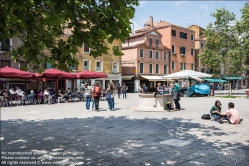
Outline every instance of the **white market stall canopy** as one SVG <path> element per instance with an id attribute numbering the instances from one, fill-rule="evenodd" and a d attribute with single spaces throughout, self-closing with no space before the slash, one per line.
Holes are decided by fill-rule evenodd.
<path id="1" fill-rule="evenodd" d="M 198 72 L 191 70 L 183 70 L 181 71 L 167 75 L 163 76 L 164 79 L 173 79 L 188 78 L 203 78 L 212 77 L 212 75 L 200 72 Z"/>

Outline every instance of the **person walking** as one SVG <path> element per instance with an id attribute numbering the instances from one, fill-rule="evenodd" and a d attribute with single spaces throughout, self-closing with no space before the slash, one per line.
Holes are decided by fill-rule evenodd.
<path id="1" fill-rule="evenodd" d="M 94 84 L 97 86 L 95 86 L 93 91 L 94 95 L 95 110 L 98 112 L 99 112 L 99 102 L 101 94 L 101 87 L 100 87 L 98 82 Z"/>
<path id="2" fill-rule="evenodd" d="M 116 94 L 116 88 L 114 82 L 111 82 L 110 86 L 111 94 L 111 110 L 114 110 L 114 104 L 115 106 L 114 98 Z"/>
<path id="3" fill-rule="evenodd" d="M 87 84 L 89 83 L 85 83 L 84 87 L 85 91 L 86 105 L 86 109 L 89 110 L 90 110 L 90 104 L 92 91 L 92 87 Z"/>
<path id="4" fill-rule="evenodd" d="M 92 111 L 94 111 L 94 104 L 95 106 L 94 99 L 94 94 L 93 92 L 91 96 L 92 104 Z M 91 88 L 94 89 L 96 85 L 97 84 L 93 84 L 95 85 Z"/>
<path id="5" fill-rule="evenodd" d="M 124 84 L 123 83 L 122 90 L 123 98 L 126 98 L 126 92 L 128 89 L 128 87 Z"/>
<path id="6" fill-rule="evenodd" d="M 117 87 L 118 98 L 120 98 L 121 91 L 121 87 L 119 83 Z"/>
<path id="7" fill-rule="evenodd" d="M 180 96 L 179 91 L 180 93 L 180 87 L 178 83 L 178 80 L 175 80 L 175 82 L 173 90 L 172 89 L 173 98 L 175 105 L 175 110 L 181 110 L 180 103 L 179 105 Z"/>

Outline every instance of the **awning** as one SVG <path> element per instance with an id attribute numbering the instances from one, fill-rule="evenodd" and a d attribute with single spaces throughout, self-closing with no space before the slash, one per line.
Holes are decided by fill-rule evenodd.
<path id="1" fill-rule="evenodd" d="M 151 81 L 160 81 L 167 80 L 162 77 L 164 76 L 144 76 L 142 75 L 140 76 Z"/>
<path id="2" fill-rule="evenodd" d="M 205 80 L 212 83 L 217 82 L 226 82 L 228 81 L 217 78 L 207 78 L 203 79 Z"/>
<path id="3" fill-rule="evenodd" d="M 125 75 L 121 76 L 123 78 L 121 79 L 129 80 L 133 77 L 135 76 L 133 75 Z"/>
<path id="4" fill-rule="evenodd" d="M 223 78 L 227 80 L 243 80 L 243 78 L 242 77 L 234 76 L 224 76 Z"/>

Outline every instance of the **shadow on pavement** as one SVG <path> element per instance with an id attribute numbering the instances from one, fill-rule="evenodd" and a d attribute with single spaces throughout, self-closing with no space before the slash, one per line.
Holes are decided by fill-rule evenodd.
<path id="1" fill-rule="evenodd" d="M 216 165 L 241 164 L 248 165 L 248 153 L 249 147 L 239 143 L 234 144 L 230 142 L 222 143 L 209 141 L 202 139 L 193 132 L 189 132 L 190 130 L 196 130 L 200 131 L 207 137 L 236 134 L 222 131 L 218 128 L 203 125 L 199 123 L 195 123 L 187 119 L 177 118 L 169 119 L 165 118 L 161 119 L 129 119 L 123 116 L 117 117 L 112 117 L 107 118 L 103 117 L 59 119 L 33 121 L 15 120 L 1 121 L 1 155 L 7 157 L 1 159 L 6 162 L 4 165 L 11 161 L 15 161 L 19 162 L 24 161 L 37 162 L 33 165 L 71 165 L 87 165 L 151 165 L 155 166 L 160 165 L 178 165 L 182 164 L 199 165 Z M 25 159 L 5 159 L 8 157 L 22 157 Z M 233 158 L 230 152 L 234 152 L 233 156 L 237 155 L 237 159 Z M 14 154 L 10 152 L 24 152 Z M 55 161 L 59 163 L 50 163 Z M 184 146 L 180 145 L 187 144 Z"/>

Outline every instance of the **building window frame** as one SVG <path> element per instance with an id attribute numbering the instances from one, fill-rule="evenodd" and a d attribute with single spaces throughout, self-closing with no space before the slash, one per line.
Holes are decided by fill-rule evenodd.
<path id="1" fill-rule="evenodd" d="M 89 59 L 85 59 L 84 58 L 82 67 L 83 71 L 86 70 L 92 71 L 91 70 L 91 61 Z M 87 66 L 85 66 L 85 62 L 87 62 Z"/>
<path id="2" fill-rule="evenodd" d="M 180 46 L 180 54 L 186 55 L 186 47 Z"/>
<path id="3" fill-rule="evenodd" d="M 153 64 L 151 62 L 149 65 L 149 73 L 152 74 L 153 74 Z"/>
<path id="4" fill-rule="evenodd" d="M 194 56 L 194 48 L 191 48 L 191 55 Z"/>
<path id="5" fill-rule="evenodd" d="M 171 30 L 171 36 L 172 36 L 176 37 L 176 30 Z"/>
<path id="6" fill-rule="evenodd" d="M 115 73 L 119 73 L 119 62 L 112 62 L 112 72 Z M 115 68 L 115 66 L 116 66 L 116 67 Z"/>
<path id="7" fill-rule="evenodd" d="M 175 62 L 173 60 L 171 63 L 171 69 L 174 70 L 175 70 Z"/>
<path id="8" fill-rule="evenodd" d="M 143 74 L 144 72 L 144 63 L 140 63 L 139 66 L 139 70 L 140 74 Z"/>
<path id="9" fill-rule="evenodd" d="M 157 39 L 155 39 L 156 47 L 159 47 L 159 40 Z"/>
<path id="10" fill-rule="evenodd" d="M 167 52 L 164 52 L 164 60 L 167 60 Z"/>
<path id="11" fill-rule="evenodd" d="M 0 41 L 0 52 L 5 52 L 12 51 L 12 38 L 9 38 L 4 41 L 5 42 Z M 3 46 L 6 44 L 2 44 L 7 42 L 8 40 L 8 42 L 7 46 Z M 1 49 L 5 48 L 4 49 L 4 50 Z"/>
<path id="12" fill-rule="evenodd" d="M 156 64 L 156 74 L 159 74 L 160 72 L 160 65 L 158 64 Z"/>
<path id="13" fill-rule="evenodd" d="M 183 32 L 180 31 L 180 38 L 183 39 L 187 40 L 187 33 Z"/>
<path id="14" fill-rule="evenodd" d="M 201 42 L 201 48 L 204 48 L 204 44 L 205 43 Z"/>
<path id="15" fill-rule="evenodd" d="M 83 48 L 83 52 L 86 53 L 90 53 L 90 48 L 88 44 L 86 43 L 84 43 Z"/>
<path id="16" fill-rule="evenodd" d="M 172 45 L 171 50 L 173 54 L 177 53 L 175 51 L 175 45 Z"/>
<path id="17" fill-rule="evenodd" d="M 164 65 L 164 74 L 167 74 L 167 65 Z"/>
<path id="18" fill-rule="evenodd" d="M 149 59 L 153 59 L 153 50 L 149 50 Z"/>
<path id="19" fill-rule="evenodd" d="M 101 60 L 95 60 L 95 71 L 98 72 L 103 72 L 103 61 Z M 100 64 L 99 68 L 98 65 L 98 64 Z"/>
<path id="20" fill-rule="evenodd" d="M 160 52 L 158 51 L 156 51 L 156 59 L 159 60 L 160 58 Z"/>
<path id="21" fill-rule="evenodd" d="M 140 58 L 144 58 L 144 49 L 141 49 L 140 47 L 139 55 L 140 53 Z M 141 55 L 142 52 L 142 57 Z"/>
<path id="22" fill-rule="evenodd" d="M 186 63 L 180 63 L 180 69 L 182 70 L 186 70 Z"/>
<path id="23" fill-rule="evenodd" d="M 194 64 L 192 62 L 191 66 L 191 70 L 194 70 Z"/>
<path id="24" fill-rule="evenodd" d="M 151 36 L 149 39 L 149 46 L 152 46 L 153 42 Z"/>
<path id="25" fill-rule="evenodd" d="M 194 35 L 191 35 L 191 41 L 194 41 Z"/>

